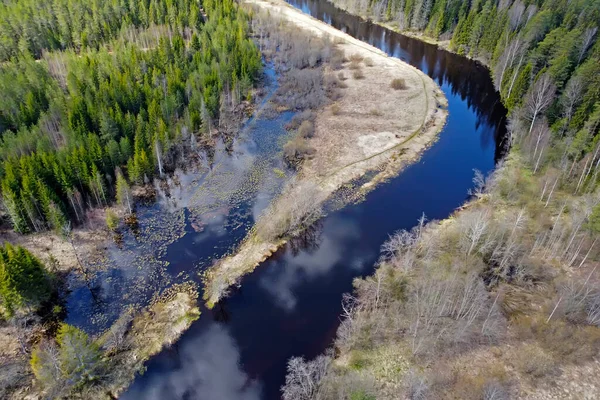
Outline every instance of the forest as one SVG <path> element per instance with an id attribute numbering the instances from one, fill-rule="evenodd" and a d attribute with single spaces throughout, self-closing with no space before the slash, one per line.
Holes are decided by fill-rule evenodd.
<path id="1" fill-rule="evenodd" d="M 597 394 L 595 364 L 600 343 L 600 278 L 597 272 L 600 205 L 599 183 L 600 161 L 600 1 L 454 1 L 334 0 L 335 5 L 410 35 L 434 40 L 442 47 L 485 63 L 508 111 L 509 154 L 490 177 L 476 172 L 469 202 L 445 221 L 429 221 L 424 215 L 412 230 L 396 232 L 382 247 L 375 275 L 354 281 L 354 292 L 343 297 L 343 319 L 332 351 L 308 361 L 299 357 L 290 359 L 283 399 L 396 399 L 456 398 L 465 399 L 553 398 L 585 398 Z"/>
<path id="2" fill-rule="evenodd" d="M 218 122 L 220 113 L 235 106 L 247 96 L 261 69 L 261 55 L 248 36 L 247 18 L 232 1 L 207 0 L 200 3 L 187 0 L 162 2 L 154 1 L 93 2 L 56 0 L 41 5 L 32 1 L 5 2 L 0 7 L 0 88 L 3 94 L 0 104 L 0 170 L 3 204 L 15 231 L 22 233 L 50 230 L 61 231 L 68 222 L 83 223 L 87 209 L 107 206 L 132 184 L 142 184 L 163 173 L 181 159 L 184 149 L 199 145 L 210 145 L 210 126 Z"/>

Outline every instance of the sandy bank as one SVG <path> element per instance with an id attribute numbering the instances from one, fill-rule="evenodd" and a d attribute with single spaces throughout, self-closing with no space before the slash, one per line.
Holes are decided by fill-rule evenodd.
<path id="1" fill-rule="evenodd" d="M 219 261 L 205 275 L 205 299 L 210 307 L 226 293 L 227 288 L 238 281 L 241 276 L 250 272 L 287 240 L 284 236 L 269 240 L 255 232 L 267 231 L 274 224 L 290 220 L 290 205 L 308 201 L 317 206 L 323 203 L 339 188 L 371 171 L 378 171 L 374 178 L 356 190 L 365 193 L 377 183 L 395 175 L 404 167 L 415 160 L 435 139 L 447 118 L 446 99 L 438 86 L 422 72 L 398 59 L 389 57 L 383 52 L 297 10 L 281 0 L 248 0 L 245 2 L 257 5 L 305 30 L 332 37 L 348 58 L 340 71 L 331 72 L 342 78 L 346 86 L 339 101 L 320 110 L 315 122 L 315 135 L 309 142 L 316 151 L 313 157 L 302 165 L 296 180 L 289 184 L 271 206 L 271 211 L 258 220 L 255 228 L 242 243 L 236 253 Z M 405 88 L 398 90 L 392 89 L 391 84 L 394 79 L 404 80 Z M 311 199 L 303 199 L 309 191 Z M 356 70 L 363 72 L 357 76 Z"/>

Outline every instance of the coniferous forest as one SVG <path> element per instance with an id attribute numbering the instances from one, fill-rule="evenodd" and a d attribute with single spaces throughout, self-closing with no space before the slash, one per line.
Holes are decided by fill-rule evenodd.
<path id="1" fill-rule="evenodd" d="M 206 0 L 201 3 L 185 0 L 161 2 L 152 0 L 97 2 L 56 0 L 42 3 L 31 1 L 5 2 L 0 6 L 0 77 L 0 129 L 1 187 L 5 208 L 15 231 L 22 233 L 52 229 L 61 230 L 68 221 L 81 223 L 88 208 L 108 205 L 116 195 L 115 184 L 119 179 L 127 185 L 146 182 L 161 173 L 185 143 L 200 142 L 223 107 L 222 94 L 242 99 L 249 91 L 261 68 L 260 54 L 249 37 L 245 17 L 232 0 Z"/>
<path id="2" fill-rule="evenodd" d="M 449 41 L 450 50 L 480 60 L 492 68 L 494 81 L 506 107 L 520 117 L 534 125 L 537 118 L 544 114 L 549 125 L 559 138 L 586 134 L 588 138 L 595 135 L 587 127 L 598 129 L 598 118 L 600 95 L 600 43 L 597 39 L 600 17 L 600 1 L 593 0 L 562 1 L 558 0 L 534 1 L 476 1 L 442 0 L 431 1 L 417 0 L 333 0 L 335 4 L 358 14 L 371 17 L 377 21 L 390 23 L 403 31 L 415 31 L 435 39 Z M 536 82 L 545 83 L 544 97 L 549 101 L 540 109 L 526 105 L 526 95 Z M 572 157 L 583 157 L 584 148 L 573 149 Z"/>

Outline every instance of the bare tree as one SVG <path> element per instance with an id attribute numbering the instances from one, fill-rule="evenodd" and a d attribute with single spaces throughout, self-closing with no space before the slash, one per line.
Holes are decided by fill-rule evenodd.
<path id="1" fill-rule="evenodd" d="M 525 116 L 527 120 L 531 122 L 528 133 L 530 134 L 538 117 L 549 107 L 553 100 L 556 89 L 551 77 L 548 73 L 544 73 L 534 84 L 532 88 L 527 95 L 525 102 Z"/>
<path id="2" fill-rule="evenodd" d="M 487 209 L 483 210 L 468 212 L 462 216 L 461 221 L 463 225 L 463 239 L 466 250 L 466 254 L 468 257 L 480 242 L 487 231 L 490 223 L 490 215 Z"/>
<path id="3" fill-rule="evenodd" d="M 566 127 L 570 123 L 575 109 L 580 102 L 582 98 L 584 86 L 582 81 L 580 77 L 575 77 L 570 79 L 565 89 L 561 103 L 563 107 L 563 114 L 566 119 Z"/>
<path id="4" fill-rule="evenodd" d="M 498 66 L 496 67 L 495 82 L 496 89 L 500 89 L 502 85 L 506 71 L 512 68 L 517 57 L 519 57 L 524 53 L 525 49 L 525 44 L 523 39 L 519 36 L 510 42 L 500 57 L 498 62 Z"/>
<path id="5" fill-rule="evenodd" d="M 582 39 L 582 43 L 580 49 L 579 48 L 578 60 L 577 64 L 579 64 L 585 55 L 587 51 L 592 45 L 594 43 L 596 34 L 598 30 L 598 26 L 592 26 L 594 27 L 587 28 L 584 33 Z"/>
<path id="6" fill-rule="evenodd" d="M 331 362 L 331 357 L 327 355 L 321 355 L 311 361 L 305 361 L 303 357 L 292 357 L 288 362 L 286 380 L 286 384 L 281 388 L 283 400 L 310 400 L 315 399 L 319 392 L 320 384 L 322 380 L 325 376 L 328 368 Z"/>
<path id="7" fill-rule="evenodd" d="M 407 397 L 411 400 L 424 400 L 428 398 L 429 386 L 427 381 L 424 376 L 418 373 L 414 370 L 410 370 L 405 377 L 405 382 L 407 393 Z"/>

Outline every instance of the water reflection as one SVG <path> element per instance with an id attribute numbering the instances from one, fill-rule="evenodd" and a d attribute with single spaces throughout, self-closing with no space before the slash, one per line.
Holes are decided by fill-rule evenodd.
<path id="1" fill-rule="evenodd" d="M 227 328 L 219 324 L 214 324 L 193 340 L 186 343 L 178 349 L 178 358 L 163 372 L 161 380 L 157 380 L 143 388 L 138 388 L 128 393 L 127 397 L 133 399 L 160 400 L 171 398 L 194 400 L 204 399 L 211 400 L 223 399 L 256 400 L 260 399 L 261 388 L 258 382 L 251 380 L 239 366 L 240 353 Z"/>
<path id="2" fill-rule="evenodd" d="M 198 279 L 198 273 L 226 253 L 244 237 L 258 215 L 283 186 L 293 172 L 287 171 L 281 156 L 282 136 L 288 134 L 284 128 L 295 113 L 291 112 L 282 113 L 273 118 L 263 117 L 262 110 L 268 108 L 267 101 L 277 88 L 274 69 L 267 65 L 265 72 L 267 79 L 265 87 L 267 94 L 254 115 L 244 126 L 238 138 L 227 143 L 219 142 L 213 151 L 206 152 L 194 147 L 189 155 L 200 160 L 185 171 L 177 170 L 165 181 L 155 182 L 156 202 L 138 207 L 135 226 L 123 227 L 117 243 L 108 243 L 101 257 L 85 261 L 90 277 L 85 281 L 74 275 L 69 283 L 71 291 L 66 301 L 67 316 L 66 321 L 92 334 L 97 334 L 108 328 L 127 307 L 143 307 L 156 294 L 176 283 Z M 89 290 L 89 286 L 102 288 L 98 295 Z"/>
<path id="3" fill-rule="evenodd" d="M 332 4 L 323 0 L 285 0 L 290 4 L 319 19 L 351 35 L 380 49 L 390 55 L 398 58 L 416 67 L 427 74 L 441 86 L 446 88 L 445 93 L 447 97 L 456 96 L 466 103 L 469 108 L 477 117 L 473 126 L 478 130 L 481 125 L 498 126 L 499 122 L 503 127 L 506 110 L 500 101 L 486 68 L 478 63 L 440 49 L 433 45 L 394 32 L 380 26 L 340 11 Z M 497 128 L 489 132 L 490 136 L 487 142 L 491 143 L 495 139 L 497 146 L 496 161 L 503 157 L 505 150 L 501 133 Z"/>
<path id="4" fill-rule="evenodd" d="M 195 340 L 212 326 L 226 324 L 228 333 L 239 349 L 239 365 L 250 380 L 261 382 L 260 398 L 268 400 L 280 399 L 280 387 L 285 381 L 286 362 L 290 357 L 302 355 L 310 359 L 323 352 L 333 342 L 340 319 L 342 294 L 352 290 L 352 282 L 356 277 L 371 274 L 382 244 L 394 230 L 412 228 L 424 212 L 429 219 L 445 218 L 466 200 L 475 168 L 486 174 L 494 168 L 496 159 L 502 155 L 500 144 L 505 133 L 505 114 L 486 70 L 476 63 L 372 25 L 340 12 L 324 1 L 295 0 L 290 2 L 350 33 L 378 44 L 424 70 L 438 81 L 448 100 L 449 119 L 437 142 L 425 152 L 421 160 L 407 168 L 402 174 L 371 192 L 362 203 L 350 205 L 327 216 L 321 224 L 300 240 L 291 243 L 251 274 L 244 278 L 241 288 L 210 311 L 204 310 L 202 315 L 171 349 L 167 349 L 150 361 L 146 373 L 136 379 L 130 391 L 123 396 L 125 400 L 141 398 L 131 395 L 171 377 L 171 367 L 176 366 L 184 348 L 190 352 L 186 357 L 202 354 L 205 345 Z M 164 392 L 164 400 L 185 400 L 182 396 Z M 238 378 L 233 376 L 231 386 L 239 387 Z M 244 395 L 232 394 L 227 400 L 235 400 Z M 198 391 L 198 398 L 212 399 Z M 197 347 L 188 347 L 186 343 L 197 343 Z"/>
<path id="5" fill-rule="evenodd" d="M 328 220 L 323 232 L 321 224 L 314 227 L 299 238 L 293 240 L 285 250 L 284 256 L 277 257 L 271 262 L 272 267 L 267 270 L 261 276 L 259 283 L 262 289 L 273 296 L 273 303 L 288 312 L 294 311 L 297 301 L 294 291 L 301 284 L 305 285 L 330 274 L 332 269 L 346 257 L 350 243 L 356 242 L 360 237 L 360 231 L 355 221 L 334 217 Z M 356 254 L 357 257 L 349 267 L 355 269 L 358 275 L 363 266 L 359 258 L 366 256 L 363 254 Z"/>

